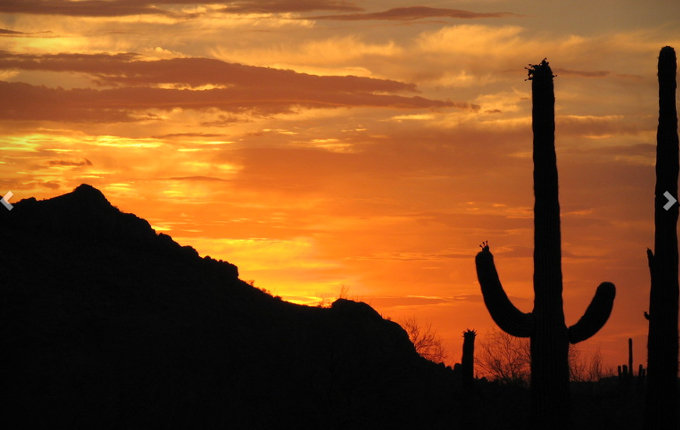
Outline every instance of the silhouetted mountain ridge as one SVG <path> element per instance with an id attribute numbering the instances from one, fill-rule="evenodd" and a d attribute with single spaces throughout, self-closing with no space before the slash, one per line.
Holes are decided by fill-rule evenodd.
<path id="1" fill-rule="evenodd" d="M 238 279 L 236 265 L 200 256 L 193 248 L 180 246 L 165 234 L 156 234 L 147 221 L 116 209 L 97 188 L 83 184 L 70 193 L 47 200 L 26 199 L 16 203 L 13 211 L 0 210 L 0 260 L 4 264 L 0 306 L 0 327 L 7 364 L 1 377 L 14 397 L 9 408 L 28 425 L 68 425 L 72 428 L 185 428 L 189 427 L 268 428 L 379 428 L 425 424 L 430 428 L 449 427 L 454 413 L 455 381 L 451 371 L 418 357 L 403 328 L 383 318 L 367 304 L 338 299 L 330 308 L 305 307 L 279 300 Z"/>
<path id="2" fill-rule="evenodd" d="M 42 236 L 39 240 L 56 241 L 65 241 L 69 244 L 80 247 L 98 246 L 101 242 L 114 243 L 139 249 L 143 248 L 154 249 L 161 252 L 178 252 L 198 256 L 197 252 L 190 246 L 181 246 L 172 240 L 169 236 L 162 233 L 157 235 L 146 220 L 137 217 L 133 214 L 124 213 L 112 206 L 101 192 L 90 185 L 82 184 L 72 192 L 48 200 L 38 201 L 34 198 L 25 199 L 15 204 L 11 212 L 1 212 L 0 219 L 6 218 L 15 229 L 28 228 Z M 236 267 L 232 265 L 232 270 L 237 274 Z"/>

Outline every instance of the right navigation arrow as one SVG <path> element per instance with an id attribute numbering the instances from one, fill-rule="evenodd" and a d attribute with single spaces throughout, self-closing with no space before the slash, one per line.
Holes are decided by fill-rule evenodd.
<path id="1" fill-rule="evenodd" d="M 667 211 L 677 202 L 677 199 L 667 191 L 662 195 L 667 198 L 668 202 L 662 207 Z"/>

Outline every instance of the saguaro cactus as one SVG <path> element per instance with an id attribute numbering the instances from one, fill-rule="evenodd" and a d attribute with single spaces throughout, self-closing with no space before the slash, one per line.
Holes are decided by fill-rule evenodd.
<path id="1" fill-rule="evenodd" d="M 540 64 L 529 66 L 529 78 L 532 82 L 532 113 L 535 204 L 534 211 L 534 307 L 531 313 L 523 313 L 511 303 L 500 282 L 488 244 L 484 243 L 476 258 L 477 273 L 485 303 L 493 319 L 501 329 L 514 336 L 529 337 L 531 341 L 531 360 L 532 428 L 562 429 L 568 427 L 569 417 L 569 389 L 568 344 L 582 341 L 594 335 L 604 324 L 610 315 L 615 294 L 615 286 L 607 282 L 600 284 L 592 301 L 579 321 L 569 328 L 565 325 L 562 296 L 560 217 L 558 197 L 558 180 L 554 139 L 554 102 L 553 75 L 548 63 L 544 59 Z"/>
<path id="2" fill-rule="evenodd" d="M 633 343 L 632 338 L 628 338 L 628 364 L 622 366 L 620 364 L 617 368 L 619 380 L 623 381 L 627 381 L 631 379 L 634 375 L 633 360 Z"/>
<path id="3" fill-rule="evenodd" d="M 632 377 L 633 374 L 633 342 L 632 338 L 628 338 L 628 364 L 630 371 Z"/>
<path id="4" fill-rule="evenodd" d="M 679 429 L 677 380 L 678 364 L 678 253 L 677 232 L 678 206 L 674 205 L 667 210 L 663 207 L 669 201 L 663 194 L 667 192 L 677 198 L 678 186 L 678 145 L 677 116 L 675 96 L 676 88 L 676 55 L 673 48 L 667 46 L 661 49 L 658 62 L 659 102 L 659 120 L 657 133 L 656 175 L 655 198 L 655 227 L 654 252 L 647 250 L 651 279 L 650 302 L 648 317 L 649 322 L 648 345 L 647 392 L 645 415 L 645 429 Z"/>
<path id="5" fill-rule="evenodd" d="M 463 353 L 461 362 L 462 372 L 463 386 L 469 388 L 471 387 L 474 379 L 474 343 L 476 335 L 476 330 L 466 330 L 463 334 L 464 339 L 463 348 Z"/>
<path id="6" fill-rule="evenodd" d="M 463 332 L 464 341 L 463 344 L 463 352 L 460 366 L 461 370 L 463 394 L 462 404 L 463 412 L 461 416 L 461 428 L 474 429 L 478 427 L 475 421 L 476 409 L 477 405 L 475 401 L 474 384 L 474 343 L 476 335 L 476 330 L 467 330 Z"/>

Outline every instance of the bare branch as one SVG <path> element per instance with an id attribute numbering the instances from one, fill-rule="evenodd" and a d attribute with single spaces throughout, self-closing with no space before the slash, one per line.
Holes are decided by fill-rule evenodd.
<path id="1" fill-rule="evenodd" d="M 411 317 L 400 324 L 407 333 L 417 352 L 423 357 L 431 361 L 439 363 L 444 361 L 446 356 L 446 352 L 442 344 L 441 339 L 429 323 L 423 328 L 416 322 L 415 317 Z"/>

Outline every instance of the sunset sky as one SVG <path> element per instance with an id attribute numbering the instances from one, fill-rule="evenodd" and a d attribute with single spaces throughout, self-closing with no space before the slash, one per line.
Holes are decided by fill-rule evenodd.
<path id="1" fill-rule="evenodd" d="M 578 346 L 585 352 L 601 351 L 608 368 L 627 362 L 627 337 L 634 337 L 636 363 L 645 362 L 649 277 L 644 249 L 653 245 L 653 203 L 655 138 L 658 110 L 656 65 L 659 49 L 667 44 L 680 49 L 680 3 L 676 1 L 436 1 L 242 0 L 238 1 L 162 0 L 78 1 L 2 0 L 0 12 L 0 194 L 13 191 L 15 201 L 32 196 L 47 198 L 68 192 L 83 182 L 101 189 L 114 206 L 147 219 L 155 229 L 200 252 L 238 265 L 241 278 L 297 304 L 328 304 L 343 291 L 397 321 L 411 317 L 438 330 L 449 353 L 448 363 L 459 361 L 463 329 L 477 328 L 479 342 L 494 325 L 484 307 L 473 264 L 480 241 L 489 240 L 502 281 L 515 304 L 526 312 L 533 306 L 533 214 L 530 82 L 524 67 L 547 57 L 556 75 L 556 142 L 560 183 L 565 313 L 569 326 L 582 315 L 600 281 L 614 281 L 618 292 L 610 322 L 596 336 Z"/>

